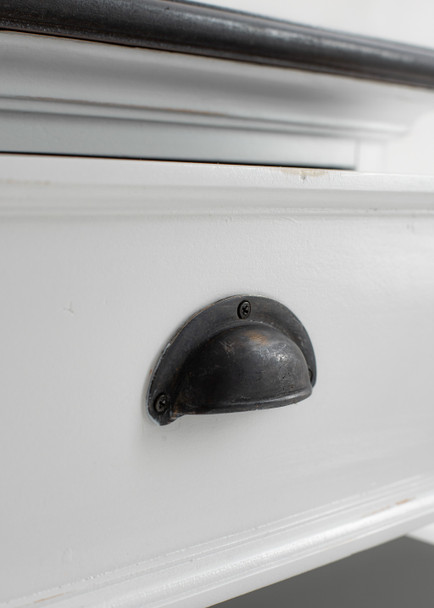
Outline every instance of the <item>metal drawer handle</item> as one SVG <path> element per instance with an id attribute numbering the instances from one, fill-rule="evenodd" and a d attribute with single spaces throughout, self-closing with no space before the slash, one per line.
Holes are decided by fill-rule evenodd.
<path id="1" fill-rule="evenodd" d="M 197 313 L 180 329 L 164 348 L 151 379 L 147 400 L 150 415 L 162 426 L 185 414 L 212 414 L 278 407 L 298 402 L 310 396 L 316 379 L 316 366 L 313 348 L 305 328 L 290 310 L 275 300 L 257 296 L 233 296 L 217 302 Z"/>

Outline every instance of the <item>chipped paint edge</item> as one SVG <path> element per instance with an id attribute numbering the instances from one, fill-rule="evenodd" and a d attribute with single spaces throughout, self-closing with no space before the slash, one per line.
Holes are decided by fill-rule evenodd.
<path id="1" fill-rule="evenodd" d="M 431 215 L 434 211 L 434 176 L 410 176 L 287 168 L 148 161 L 131 161 L 107 159 L 57 158 L 51 157 L 0 155 L 0 217 L 122 217 L 174 215 L 178 216 L 259 215 L 265 216 L 314 215 L 348 216 L 367 215 Z"/>

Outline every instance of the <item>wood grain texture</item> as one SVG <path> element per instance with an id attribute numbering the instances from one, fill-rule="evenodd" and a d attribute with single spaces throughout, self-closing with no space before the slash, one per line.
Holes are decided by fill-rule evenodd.
<path id="1" fill-rule="evenodd" d="M 432 88 L 434 87 L 434 51 L 422 48 L 310 27 L 204 5 L 173 0 L 134 0 L 129 2 L 86 0 L 46 0 L 42 3 L 38 0 L 5 0 L 0 7 L 0 27 L 13 30 L 70 37 L 89 40 L 232 59 L 240 61 L 295 68 Z"/>

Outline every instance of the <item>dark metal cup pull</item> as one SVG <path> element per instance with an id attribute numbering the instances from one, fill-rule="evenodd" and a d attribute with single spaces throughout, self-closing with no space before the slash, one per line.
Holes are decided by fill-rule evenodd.
<path id="1" fill-rule="evenodd" d="M 152 376 L 147 398 L 150 415 L 162 426 L 185 414 L 217 414 L 278 407 L 298 402 L 310 396 L 316 379 L 316 366 L 313 348 L 305 328 L 290 310 L 275 300 L 257 296 L 233 296 L 217 302 L 197 313 L 177 332 L 164 349 Z"/>

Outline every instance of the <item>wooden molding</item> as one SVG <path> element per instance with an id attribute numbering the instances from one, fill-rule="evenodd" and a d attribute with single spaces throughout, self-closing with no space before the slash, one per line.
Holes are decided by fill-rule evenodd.
<path id="1" fill-rule="evenodd" d="M 58 158 L 46 156 L 0 155 L 0 217 L 54 217 L 58 218 L 77 217 L 125 217 L 168 216 L 201 217 L 233 215 L 287 217 L 289 212 L 291 216 L 368 217 L 431 216 L 434 212 L 434 176 L 393 176 L 377 174 L 367 175 L 345 171 L 328 171 L 309 169 L 223 165 L 106 159 Z M 171 179 L 167 184 L 167 171 L 170 171 Z"/>
<path id="2" fill-rule="evenodd" d="M 210 605 L 323 565 L 405 534 L 411 530 L 430 521 L 434 510 L 434 478 L 421 476 L 413 478 L 325 507 L 228 536 L 106 573 L 75 583 L 68 584 L 4 603 L 5 608 L 22 608 L 37 603 L 41 606 L 48 605 L 58 608 L 96 608 L 108 602 L 120 608 L 154 608 L 166 606 L 181 608 Z"/>
<path id="3" fill-rule="evenodd" d="M 300 166 L 347 169 L 378 170 L 377 158 L 382 142 L 406 133 L 416 119 L 433 106 L 433 93 L 426 90 L 333 75 L 213 59 L 204 57 L 10 32 L 0 32 L 0 50 L 2 57 L 0 104 L 1 152 L 75 155 Z"/>

